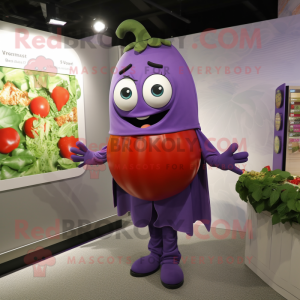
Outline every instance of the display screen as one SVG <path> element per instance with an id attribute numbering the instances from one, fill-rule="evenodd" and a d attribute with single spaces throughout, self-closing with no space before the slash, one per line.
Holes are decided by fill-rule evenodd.
<path id="1" fill-rule="evenodd" d="M 286 170 L 295 175 L 300 175 L 300 88 L 298 89 L 290 89 L 288 96 L 288 111 L 287 134 L 287 139 L 286 160 Z"/>
<path id="2" fill-rule="evenodd" d="M 69 148 L 74 147 L 78 137 L 78 129 L 77 102 L 81 95 L 81 88 L 75 75 L 67 75 L 22 69 L 4 67 L 0 67 L 0 181 L 9 179 L 53 172 L 68 169 L 76 168 L 77 164 L 70 159 L 71 153 Z"/>

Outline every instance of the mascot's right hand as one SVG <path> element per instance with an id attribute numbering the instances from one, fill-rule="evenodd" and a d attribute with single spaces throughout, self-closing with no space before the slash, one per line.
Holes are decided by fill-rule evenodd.
<path id="1" fill-rule="evenodd" d="M 89 165 L 94 164 L 94 152 L 89 150 L 82 142 L 79 141 L 75 143 L 78 148 L 72 147 L 70 149 L 71 152 L 77 154 L 75 155 L 71 155 L 71 160 L 72 158 L 73 162 L 83 162 L 77 166 L 80 168 L 83 167 L 85 165 Z"/>

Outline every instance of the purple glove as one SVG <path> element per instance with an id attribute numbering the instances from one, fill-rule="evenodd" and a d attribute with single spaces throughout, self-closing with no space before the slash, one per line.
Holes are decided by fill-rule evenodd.
<path id="1" fill-rule="evenodd" d="M 89 150 L 82 142 L 79 141 L 75 143 L 78 148 L 73 147 L 69 150 L 77 155 L 71 155 L 71 159 L 75 162 L 83 162 L 77 167 L 82 167 L 85 165 L 99 165 L 104 164 L 107 160 L 107 146 L 103 147 L 100 151 L 94 152 Z"/>
<path id="2" fill-rule="evenodd" d="M 197 129 L 196 132 L 201 146 L 202 156 L 207 163 L 212 167 L 216 167 L 223 170 L 230 170 L 240 175 L 244 172 L 235 166 L 235 163 L 243 163 L 248 161 L 248 152 L 242 152 L 234 154 L 234 153 L 238 148 L 238 144 L 236 143 L 231 144 L 229 148 L 225 152 L 221 154 L 218 151 L 211 143 L 207 137 L 203 134 L 201 130 Z"/>
<path id="3" fill-rule="evenodd" d="M 230 146 L 225 152 L 217 156 L 212 157 L 210 162 L 208 163 L 212 166 L 218 167 L 219 169 L 226 170 L 230 170 L 235 173 L 240 175 L 243 174 L 243 171 L 235 166 L 236 162 L 238 164 L 243 163 L 248 161 L 248 152 L 241 152 L 234 154 L 234 153 L 238 148 L 238 143 L 234 143 L 230 145 Z"/>

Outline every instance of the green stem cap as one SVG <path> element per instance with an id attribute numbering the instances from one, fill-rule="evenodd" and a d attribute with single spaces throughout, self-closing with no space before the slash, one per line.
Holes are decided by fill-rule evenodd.
<path id="1" fill-rule="evenodd" d="M 128 51 L 134 48 L 135 51 L 140 52 L 144 51 L 146 49 L 147 45 L 154 47 L 160 47 L 162 43 L 163 44 L 167 46 L 171 46 L 171 42 L 170 41 L 158 38 L 151 38 L 151 37 L 143 25 L 137 21 L 132 19 L 129 19 L 124 21 L 117 27 L 116 34 L 118 38 L 123 39 L 125 35 L 127 32 L 131 32 L 135 35 L 136 41 L 131 43 L 125 47 L 124 52 Z"/>

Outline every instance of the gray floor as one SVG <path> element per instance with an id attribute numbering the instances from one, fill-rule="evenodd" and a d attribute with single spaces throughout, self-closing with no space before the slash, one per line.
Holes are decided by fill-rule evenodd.
<path id="1" fill-rule="evenodd" d="M 130 276 L 129 272 L 131 263 L 140 257 L 148 254 L 147 246 L 148 240 L 147 228 L 137 229 L 127 222 L 127 227 L 110 235 L 93 241 L 55 256 L 55 265 L 46 267 L 46 277 L 34 276 L 33 265 L 4 277 L 0 278 L 0 300 L 44 300 L 51 299 L 75 300 L 87 299 L 184 299 L 231 299 L 271 300 L 284 299 L 267 285 L 248 268 L 243 263 L 237 264 L 237 257 L 244 258 L 244 247 L 245 241 L 238 236 L 237 240 L 232 238 L 232 232 L 224 239 L 217 239 L 210 233 L 209 238 L 205 240 L 195 235 L 189 239 L 184 233 L 179 233 L 179 247 L 184 261 L 180 263 L 185 275 L 185 283 L 180 289 L 174 290 L 165 289 L 161 284 L 159 271 L 151 276 L 143 278 L 135 278 Z M 208 234 L 203 227 L 199 227 L 199 233 Z M 217 230 L 218 234 L 223 235 L 225 230 Z M 204 263 L 199 263 L 201 256 Z M 234 261 L 231 265 L 230 263 L 233 257 Z"/>

